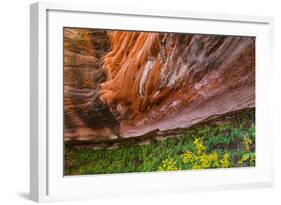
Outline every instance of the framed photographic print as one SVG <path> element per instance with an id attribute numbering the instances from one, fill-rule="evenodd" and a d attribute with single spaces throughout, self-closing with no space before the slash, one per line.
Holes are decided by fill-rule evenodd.
<path id="1" fill-rule="evenodd" d="M 30 196 L 32 200 L 39 201 L 64 200 L 149 194 L 273 186 L 272 146 L 273 142 L 269 127 L 271 115 L 266 108 L 270 105 L 267 98 L 270 80 L 272 40 L 272 19 L 268 17 L 260 17 L 197 13 L 178 11 L 165 11 L 101 8 L 97 8 L 93 5 L 84 5 L 49 3 L 37 3 L 31 5 L 31 128 L 31 148 L 30 152 L 31 168 Z"/>

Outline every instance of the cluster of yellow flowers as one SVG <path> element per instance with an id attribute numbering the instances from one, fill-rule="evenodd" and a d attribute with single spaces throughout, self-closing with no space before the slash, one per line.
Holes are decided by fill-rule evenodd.
<path id="1" fill-rule="evenodd" d="M 242 165 L 249 163 L 250 165 L 254 165 L 255 163 L 255 154 L 253 153 L 249 153 L 250 151 L 251 145 L 252 147 L 253 141 L 247 136 L 245 136 L 243 140 L 243 142 L 244 150 L 248 153 L 243 154 L 241 158 L 238 162 L 239 167 L 240 166 L 244 166 Z"/>
<path id="2" fill-rule="evenodd" d="M 197 138 L 196 138 L 193 143 L 195 144 L 198 156 L 199 155 L 200 155 L 204 153 L 205 153 L 206 148 L 203 143 L 201 139 Z"/>
<path id="3" fill-rule="evenodd" d="M 238 165 L 241 166 L 242 166 L 246 163 L 248 162 L 250 165 L 254 165 L 255 163 L 255 155 L 252 153 L 245 153 L 247 154 L 243 154 L 243 155 L 239 161 L 238 160 Z"/>
<path id="4" fill-rule="evenodd" d="M 248 136 L 245 136 L 243 140 L 243 144 L 245 151 L 249 152 L 250 150 L 250 148 L 253 142 Z"/>
<path id="5" fill-rule="evenodd" d="M 167 159 L 163 161 L 162 164 L 158 169 L 158 171 L 172 171 L 181 170 L 181 169 L 180 165 L 178 168 L 176 165 L 176 161 L 172 159 Z"/>
<path id="6" fill-rule="evenodd" d="M 220 161 L 221 167 L 224 168 L 228 168 L 230 166 L 230 162 L 229 161 L 230 155 L 227 153 L 225 153 Z"/>
<path id="7" fill-rule="evenodd" d="M 186 163 L 190 162 L 193 157 L 193 156 L 192 152 L 188 151 L 183 154 L 182 155 L 183 162 Z"/>
<path id="8" fill-rule="evenodd" d="M 206 148 L 201 139 L 200 138 L 196 138 L 193 142 L 195 146 L 196 150 L 194 153 L 190 151 L 187 151 L 181 155 L 181 163 L 177 163 L 182 165 L 177 166 L 177 164 L 176 160 L 171 159 L 167 159 L 163 161 L 161 166 L 158 169 L 158 171 L 168 171 L 181 170 L 182 168 L 186 169 L 198 169 L 217 168 L 221 167 L 222 168 L 228 168 L 231 166 L 230 159 L 230 154 L 226 151 L 220 159 L 219 158 L 219 154 L 215 151 L 211 153 L 207 154 L 206 152 Z M 253 153 L 247 153 L 243 155 L 242 154 L 242 158 L 238 161 L 238 166 L 243 166 L 246 162 L 246 164 L 250 163 L 251 166 L 255 164 L 255 156 Z M 245 137 L 243 141 L 244 149 L 247 152 L 249 152 L 251 144 L 253 143 L 251 139 L 247 137 Z"/>
<path id="9" fill-rule="evenodd" d="M 183 160 L 181 161 L 186 164 L 190 163 L 192 169 L 204 169 L 212 167 L 215 168 L 215 167 L 219 167 L 218 154 L 217 152 L 209 153 L 211 154 L 206 154 L 206 148 L 201 139 L 197 138 L 193 142 L 196 148 L 196 152 L 194 155 L 192 152 L 188 151 L 181 155 Z"/>

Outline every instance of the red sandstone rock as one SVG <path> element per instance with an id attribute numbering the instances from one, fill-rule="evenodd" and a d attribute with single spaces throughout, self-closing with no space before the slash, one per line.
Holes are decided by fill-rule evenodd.
<path id="1" fill-rule="evenodd" d="M 215 117 L 221 116 L 234 111 L 255 107 L 255 39 L 251 37 L 181 34 L 134 32 L 105 32 L 101 30 L 65 29 L 64 35 L 65 93 L 64 101 L 65 105 L 65 141 L 90 141 L 97 142 L 123 139 L 132 137 L 153 136 L 176 132 Z"/>

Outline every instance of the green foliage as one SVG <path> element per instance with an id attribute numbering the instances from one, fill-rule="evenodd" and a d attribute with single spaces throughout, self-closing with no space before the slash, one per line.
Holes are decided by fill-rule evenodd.
<path id="1" fill-rule="evenodd" d="M 247 153 L 242 152 L 238 153 L 225 151 L 220 151 L 220 155 L 216 150 L 210 153 L 206 153 L 206 148 L 203 142 L 200 138 L 196 138 L 192 144 L 196 147 L 195 151 L 186 151 L 185 153 L 181 154 L 181 158 L 177 160 L 170 158 L 162 161 L 161 165 L 159 166 L 158 171 L 173 171 L 185 169 L 197 169 L 220 168 L 225 168 L 241 166 L 255 166 L 255 152 L 249 153 L 250 149 L 249 145 L 253 143 L 249 138 L 245 137 L 242 143 L 246 144 L 243 151 Z M 237 161 L 238 157 L 240 159 Z"/>
<path id="2" fill-rule="evenodd" d="M 159 166 L 157 170 L 160 171 L 172 171 L 181 170 L 181 166 L 179 166 L 181 165 L 177 166 L 177 161 L 173 159 L 167 159 L 163 161 L 162 162 L 160 166 Z"/>
<path id="3" fill-rule="evenodd" d="M 251 152 L 253 153 L 247 153 L 243 154 L 241 158 L 238 162 L 238 165 L 241 166 L 245 166 L 249 165 L 251 166 L 255 166 L 255 152 Z"/>
<path id="4" fill-rule="evenodd" d="M 209 154 L 208 154 L 205 152 L 206 148 L 201 139 L 200 138 L 196 138 L 193 143 L 195 146 L 196 147 L 196 151 L 194 152 L 188 151 L 181 155 L 182 159 L 183 167 L 186 169 L 200 169 L 215 168 L 219 167 L 219 165 L 218 158 L 219 160 L 218 154 L 217 152 L 213 152 Z"/>
<path id="5" fill-rule="evenodd" d="M 126 173 L 133 172 L 170 171 L 179 170 L 198 169 L 217 168 L 240 167 L 255 166 L 255 135 L 254 112 L 251 112 L 246 115 L 233 118 L 230 124 L 214 125 L 205 125 L 188 130 L 181 134 L 167 137 L 164 141 L 153 140 L 149 145 L 141 145 L 131 142 L 121 145 L 113 149 L 94 149 L 90 146 L 76 146 L 72 147 L 68 146 L 65 147 L 65 163 L 64 167 L 65 175 L 86 174 Z"/>

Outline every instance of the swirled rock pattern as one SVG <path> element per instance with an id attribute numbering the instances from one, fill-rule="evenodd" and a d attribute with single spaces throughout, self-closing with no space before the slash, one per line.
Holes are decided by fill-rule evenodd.
<path id="1" fill-rule="evenodd" d="M 111 31 L 88 29 L 66 29 L 64 31 L 64 71 L 65 75 L 64 84 L 65 126 L 64 141 L 75 142 L 96 142 L 122 140 L 133 138 L 149 137 L 179 132 L 192 126 L 229 113 L 255 107 L 255 37 L 249 37 L 190 34 L 139 32 Z"/>

